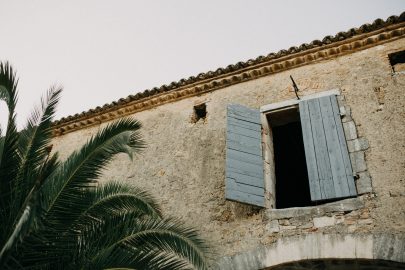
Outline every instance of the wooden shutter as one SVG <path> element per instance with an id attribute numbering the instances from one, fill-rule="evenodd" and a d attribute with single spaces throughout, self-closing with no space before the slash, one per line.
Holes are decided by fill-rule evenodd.
<path id="1" fill-rule="evenodd" d="M 311 197 L 312 201 L 341 198 L 355 196 L 356 192 L 353 174 L 346 143 L 338 107 L 335 95 L 314 99 L 304 100 L 299 103 L 299 107 L 308 173 Z"/>
<path id="2" fill-rule="evenodd" d="M 229 104 L 227 110 L 227 130 L 226 153 L 226 199 L 253 205 L 264 207 L 264 178 L 263 169 L 261 129 L 260 112 L 237 104 Z"/>

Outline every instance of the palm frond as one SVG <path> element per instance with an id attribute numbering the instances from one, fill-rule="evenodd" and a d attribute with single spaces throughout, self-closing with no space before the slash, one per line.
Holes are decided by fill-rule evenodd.
<path id="1" fill-rule="evenodd" d="M 9 111 L 9 115 L 14 113 L 17 101 L 17 90 L 18 80 L 16 79 L 16 75 L 11 66 L 8 62 L 4 63 L 0 62 L 0 100 L 2 100 L 6 102 Z"/>
<path id="2" fill-rule="evenodd" d="M 204 254 L 208 251 L 208 246 L 198 235 L 194 229 L 184 227 L 179 221 L 167 219 L 146 218 L 138 219 L 107 218 L 100 227 L 95 229 L 83 240 L 97 246 L 99 251 L 95 254 L 88 254 L 89 262 L 91 268 L 98 269 L 102 267 L 111 267 L 114 265 L 121 267 L 131 267 L 145 269 L 189 269 L 194 267 L 198 269 L 206 269 L 207 262 Z M 108 232 L 108 235 L 102 232 Z"/>
<path id="3" fill-rule="evenodd" d="M 146 216 L 160 218 L 162 214 L 160 208 L 154 198 L 148 192 L 132 186 L 112 181 L 93 190 L 88 191 L 83 198 L 81 205 L 87 206 L 85 207 L 83 212 L 78 216 L 76 220 L 68 220 L 64 219 L 65 224 L 67 223 L 74 230 L 84 232 L 82 231 L 92 229 L 94 222 L 98 223 L 108 216 L 124 217 L 130 214 L 132 218 Z"/>
<path id="4" fill-rule="evenodd" d="M 5 264 L 9 254 L 15 246 L 19 239 L 23 231 L 28 229 L 28 222 L 30 219 L 32 215 L 30 206 L 27 206 L 17 223 L 12 232 L 12 233 L 5 243 L 0 251 L 0 266 L 2 266 Z"/>
<path id="5" fill-rule="evenodd" d="M 41 109 L 36 108 L 27 122 L 26 127 L 21 132 L 19 143 L 19 147 L 22 158 L 21 176 L 25 179 L 28 171 L 36 170 L 41 167 L 49 152 L 48 148 L 52 137 L 51 120 L 52 122 L 54 116 L 56 107 L 59 100 L 62 89 L 51 88 L 48 92 L 46 98 L 41 101 Z"/>
<path id="6" fill-rule="evenodd" d="M 35 186 L 39 187 L 43 181 L 44 177 L 42 170 L 44 166 L 56 165 L 54 164 L 45 164 L 49 158 L 51 145 L 50 147 L 52 131 L 51 124 L 62 89 L 51 88 L 48 92 L 46 98 L 42 99 L 41 108 L 35 108 L 25 128 L 20 132 L 19 141 L 19 151 L 21 159 L 21 164 L 16 181 L 18 193 L 14 200 L 22 207 L 26 207 L 23 204 L 28 195 Z"/>
<path id="7" fill-rule="evenodd" d="M 141 149 L 144 145 L 141 139 L 138 131 L 141 125 L 138 121 L 131 119 L 122 119 L 109 125 L 96 135 L 89 140 L 79 151 L 74 152 L 50 178 L 42 188 L 43 199 L 42 204 L 47 214 L 47 221 L 53 224 L 55 228 L 60 225 L 64 226 L 60 219 L 61 215 L 74 220 L 83 212 L 83 207 L 80 203 L 83 199 L 83 189 L 96 186 L 96 182 L 105 167 L 112 159 L 115 154 L 120 153 L 128 153 L 129 149 L 133 151 Z"/>
<path id="8" fill-rule="evenodd" d="M 11 66 L 7 63 L 0 63 L 0 99 L 5 101 L 9 110 L 8 121 L 6 131 L 1 140 L 0 165 L 0 219 L 2 222 L 2 226 L 0 226 L 0 246 L 3 246 L 12 233 L 12 225 L 14 222 L 15 209 L 13 189 L 15 190 L 14 182 L 13 181 L 18 173 L 20 165 L 20 157 L 18 151 L 18 141 L 19 135 L 17 131 L 15 108 L 17 100 L 17 79 L 15 78 L 15 74 Z"/>
<path id="9" fill-rule="evenodd" d="M 59 89 L 55 90 L 51 89 L 48 93 L 47 98 L 42 100 L 42 110 L 35 110 L 27 125 L 26 129 L 18 134 L 18 156 L 19 160 L 18 169 L 18 173 L 12 181 L 12 188 L 11 193 L 12 201 L 8 206 L 8 219 L 9 229 L 7 242 L 4 244 L 3 249 L 8 250 L 12 249 L 16 244 L 24 238 L 29 228 L 33 229 L 37 224 L 39 217 L 39 213 L 41 209 L 37 203 L 38 189 L 41 183 L 42 172 L 42 168 L 50 166 L 46 164 L 49 153 L 47 150 L 51 137 L 51 132 L 50 125 L 61 90 Z M 2 252 L 0 258 L 4 259 L 7 254 Z"/>
<path id="10" fill-rule="evenodd" d="M 106 167 L 116 154 L 125 153 L 132 159 L 133 154 L 145 147 L 139 132 L 141 125 L 137 120 L 125 118 L 108 125 L 85 143 L 82 148 L 74 152 L 63 162 L 59 162 L 57 153 L 51 155 L 52 121 L 61 91 L 59 88 L 51 88 L 46 97 L 42 100 L 40 108 L 34 110 L 25 127 L 21 132 L 17 132 L 15 107 L 17 100 L 17 82 L 14 72 L 8 63 L 0 64 L 0 99 L 6 102 L 9 111 L 7 128 L 4 135 L 0 127 L 0 269 L 103 269 L 107 268 L 144 269 L 207 269 L 207 244 L 200 238 L 195 230 L 183 226 L 179 220 L 163 219 L 161 210 L 153 197 L 144 191 L 126 184 L 115 182 L 99 185 L 98 181 Z"/>

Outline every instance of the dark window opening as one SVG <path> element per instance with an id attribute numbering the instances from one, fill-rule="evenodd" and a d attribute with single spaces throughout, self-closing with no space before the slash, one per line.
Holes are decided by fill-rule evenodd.
<path id="1" fill-rule="evenodd" d="M 393 72 L 405 72 L 405 51 L 402 51 L 394 53 L 388 55 L 390 63 L 392 67 Z"/>
<path id="2" fill-rule="evenodd" d="M 194 106 L 194 110 L 193 121 L 195 123 L 201 119 L 205 119 L 207 114 L 206 105 L 207 104 L 204 103 Z"/>
<path id="3" fill-rule="evenodd" d="M 303 260 L 299 261 L 289 262 L 266 268 L 266 270 L 280 270 L 293 269 L 308 270 L 312 269 L 323 270 L 388 270 L 397 270 L 404 269 L 405 265 L 404 263 L 394 262 L 394 261 L 371 259 L 311 259 L 309 260 Z"/>
<path id="4" fill-rule="evenodd" d="M 277 112 L 269 113 L 268 118 L 272 131 L 273 136 L 274 158 L 276 181 L 276 208 L 280 209 L 285 208 L 310 206 L 316 204 L 311 201 L 309 184 L 301 126 L 299 115 L 297 108 L 285 110 Z"/>

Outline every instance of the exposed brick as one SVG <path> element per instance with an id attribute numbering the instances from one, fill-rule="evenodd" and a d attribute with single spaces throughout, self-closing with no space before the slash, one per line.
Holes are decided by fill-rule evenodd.
<path id="1" fill-rule="evenodd" d="M 346 225 L 352 225 L 357 223 L 357 221 L 352 219 L 345 219 L 344 222 Z"/>
<path id="2" fill-rule="evenodd" d="M 358 222 L 358 224 L 363 224 L 361 225 L 366 224 L 372 224 L 373 222 L 373 220 L 371 219 L 360 219 Z"/>

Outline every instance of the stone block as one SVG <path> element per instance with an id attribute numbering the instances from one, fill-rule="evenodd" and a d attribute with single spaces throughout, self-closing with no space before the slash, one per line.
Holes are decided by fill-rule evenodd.
<path id="1" fill-rule="evenodd" d="M 364 138 L 360 138 L 356 139 L 347 141 L 348 151 L 350 152 L 354 152 L 368 149 L 369 147 L 368 141 Z"/>
<path id="2" fill-rule="evenodd" d="M 372 224 L 373 222 L 373 220 L 369 218 L 370 219 L 362 219 L 358 220 L 358 224 L 361 225 L 365 225 Z"/>
<path id="3" fill-rule="evenodd" d="M 346 218 L 344 221 L 344 224 L 348 225 L 352 225 L 357 223 L 357 220 L 349 219 Z"/>
<path id="4" fill-rule="evenodd" d="M 349 115 L 348 115 L 341 117 L 342 124 L 343 123 L 344 123 L 348 122 L 353 121 L 352 117 Z"/>
<path id="5" fill-rule="evenodd" d="M 346 115 L 346 111 L 345 106 L 340 106 L 339 108 L 340 114 L 341 116 L 345 116 Z"/>
<path id="6" fill-rule="evenodd" d="M 273 220 L 269 222 L 266 226 L 266 228 L 267 232 L 271 233 L 275 233 L 280 231 L 278 220 Z"/>
<path id="7" fill-rule="evenodd" d="M 351 108 L 348 106 L 344 106 L 346 114 L 345 115 L 347 116 L 351 116 Z"/>
<path id="8" fill-rule="evenodd" d="M 364 212 L 360 215 L 361 220 L 362 219 L 366 219 L 370 218 L 370 213 L 368 211 L 366 211 Z"/>
<path id="9" fill-rule="evenodd" d="M 337 217 L 336 218 L 336 224 L 339 224 L 344 223 L 345 220 L 343 216 L 339 216 Z"/>
<path id="10" fill-rule="evenodd" d="M 288 219 L 281 219 L 280 221 L 279 219 L 279 224 L 285 226 L 290 225 L 290 223 Z"/>
<path id="11" fill-rule="evenodd" d="M 373 234 L 374 241 L 373 250 L 373 257 L 376 259 L 393 260 L 391 261 L 405 262 L 405 239 L 404 235 L 382 234 Z"/>
<path id="12" fill-rule="evenodd" d="M 352 165 L 352 166 L 354 173 L 357 173 L 362 172 L 367 170 L 367 168 L 365 160 L 365 155 L 363 151 L 358 151 L 356 152 L 350 153 L 350 158 Z"/>
<path id="13" fill-rule="evenodd" d="M 345 212 L 357 210 L 363 208 L 364 208 L 364 202 L 358 198 L 351 198 L 343 200 L 326 204 L 323 206 L 324 212 L 328 213 L 337 212 Z"/>
<path id="14" fill-rule="evenodd" d="M 341 119 L 343 123 L 348 122 L 353 120 L 351 116 L 351 110 L 349 106 L 340 106 L 339 110 L 340 110 Z"/>
<path id="15" fill-rule="evenodd" d="M 368 172 L 366 171 L 364 172 L 362 172 L 358 173 L 359 178 L 355 181 L 358 195 L 360 195 L 366 193 L 371 193 L 372 191 L 372 187 L 371 178 Z"/>
<path id="16" fill-rule="evenodd" d="M 300 216 L 294 217 L 289 220 L 290 224 L 293 225 L 299 226 L 308 222 L 312 221 L 312 217 L 309 215 L 304 215 Z"/>
<path id="17" fill-rule="evenodd" d="M 298 220 L 298 217 L 301 217 L 307 221 L 307 217 L 316 216 L 321 216 L 326 214 L 324 213 L 343 212 L 353 211 L 364 207 L 364 202 L 358 198 L 350 198 L 317 206 L 311 207 L 301 207 L 281 209 L 270 209 L 265 212 L 264 220 L 274 220 L 287 219 L 291 218 L 290 222 Z"/>
<path id="18" fill-rule="evenodd" d="M 357 229 L 357 225 L 351 225 L 349 226 L 348 227 L 348 232 L 351 233 L 355 232 Z"/>
<path id="19" fill-rule="evenodd" d="M 266 217 L 270 220 L 277 220 L 295 217 L 305 215 L 312 215 L 316 211 L 316 207 L 298 207 L 294 208 L 278 209 L 273 209 L 266 211 Z"/>
<path id="20" fill-rule="evenodd" d="M 293 230 L 297 228 L 296 226 L 288 225 L 286 226 L 280 226 L 280 231 Z"/>
<path id="21" fill-rule="evenodd" d="M 333 216 L 331 217 L 316 217 L 313 219 L 314 227 L 320 228 L 323 227 L 331 226 L 335 225 L 335 217 Z"/>
<path id="22" fill-rule="evenodd" d="M 297 227 L 301 228 L 299 229 L 308 229 L 313 227 L 313 223 L 311 222 L 307 222 L 309 223 L 306 223 Z"/>
<path id="23" fill-rule="evenodd" d="M 350 121 L 343 123 L 343 127 L 346 139 L 347 140 L 353 140 L 357 138 L 357 132 L 355 124 L 353 121 Z"/>

